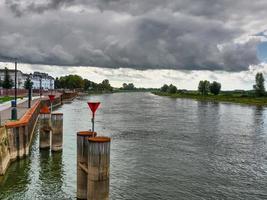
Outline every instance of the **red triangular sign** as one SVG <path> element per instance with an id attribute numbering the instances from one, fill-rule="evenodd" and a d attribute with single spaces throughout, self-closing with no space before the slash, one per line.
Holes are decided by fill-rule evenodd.
<path id="1" fill-rule="evenodd" d="M 52 103 L 55 99 L 55 95 L 48 95 L 49 98 Z"/>
<path id="2" fill-rule="evenodd" d="M 93 114 L 93 118 L 95 114 L 95 113 L 98 108 L 100 104 L 100 102 L 88 102 L 88 104 Z"/>

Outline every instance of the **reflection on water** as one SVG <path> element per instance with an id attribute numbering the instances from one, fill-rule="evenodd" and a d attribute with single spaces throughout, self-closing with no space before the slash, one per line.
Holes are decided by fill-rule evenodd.
<path id="1" fill-rule="evenodd" d="M 69 104 L 63 106 L 58 110 L 64 112 L 64 141 L 63 152 L 54 154 L 47 151 L 39 151 L 38 140 L 34 140 L 30 156 L 23 160 L 14 163 L 10 168 L 0 184 L 0 199 L 75 199 L 76 185 L 76 132 L 90 129 L 90 115 L 86 102 L 90 100 L 102 101 L 101 108 L 97 111 L 96 124 L 96 130 L 103 135 L 112 137 L 111 156 L 110 199 L 122 199 L 267 199 L 267 155 L 266 149 L 267 131 L 266 120 L 267 112 L 265 107 L 255 107 L 209 102 L 201 102 L 183 99 L 175 99 L 160 97 L 147 93 L 124 93 L 122 94 L 111 94 L 98 96 L 82 97 Z"/>

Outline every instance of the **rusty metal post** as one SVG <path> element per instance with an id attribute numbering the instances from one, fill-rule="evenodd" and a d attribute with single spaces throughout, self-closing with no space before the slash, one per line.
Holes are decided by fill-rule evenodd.
<path id="1" fill-rule="evenodd" d="M 108 200 L 109 198 L 109 180 L 110 158 L 110 145 L 111 139 L 108 137 L 93 137 L 88 139 L 88 167 L 87 172 L 88 170 L 87 191 L 87 199 L 90 200 Z"/>
<path id="2" fill-rule="evenodd" d="M 77 198 L 80 199 L 87 199 L 87 159 L 88 147 L 87 142 L 88 144 L 88 138 L 97 136 L 95 132 L 86 131 L 82 131 L 77 133 Z"/>

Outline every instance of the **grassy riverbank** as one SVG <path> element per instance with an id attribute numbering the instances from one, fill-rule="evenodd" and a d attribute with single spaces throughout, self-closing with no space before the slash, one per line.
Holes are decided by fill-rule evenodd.
<path id="1" fill-rule="evenodd" d="M 4 97 L 0 97 L 0 104 L 5 102 L 8 101 L 15 99 L 13 98 L 15 97 L 5 96 Z"/>
<path id="2" fill-rule="evenodd" d="M 267 106 L 267 97 L 256 97 L 243 95 L 239 93 L 231 92 L 223 92 L 219 95 L 201 95 L 196 92 L 178 93 L 172 94 L 165 92 L 155 91 L 157 92 L 152 92 L 153 94 L 161 96 L 165 96 L 173 98 L 184 98 L 197 100 L 204 101 L 223 102 L 237 103 L 242 104 L 252 105 L 263 106 Z"/>

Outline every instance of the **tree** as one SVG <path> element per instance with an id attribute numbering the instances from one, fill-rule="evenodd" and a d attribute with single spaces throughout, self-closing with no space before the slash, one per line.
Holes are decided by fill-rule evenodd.
<path id="1" fill-rule="evenodd" d="M 211 83 L 209 88 L 211 93 L 215 95 L 218 95 L 220 92 L 221 88 L 221 84 L 215 81 L 212 83 Z"/>
<path id="2" fill-rule="evenodd" d="M 33 83 L 29 77 L 27 77 L 26 81 L 24 83 L 24 87 L 25 89 L 29 89 L 32 88 L 33 84 Z"/>
<path id="3" fill-rule="evenodd" d="M 265 80 L 262 73 L 257 73 L 255 77 L 256 84 L 253 87 L 257 96 L 264 96 L 265 94 L 265 89 L 264 82 Z"/>
<path id="4" fill-rule="evenodd" d="M 200 81 L 198 87 L 198 91 L 203 95 L 207 95 L 209 91 L 209 85 L 210 85 L 209 81 L 206 80 L 202 81 L 204 80 Z"/>
<path id="5" fill-rule="evenodd" d="M 57 83 L 60 88 L 72 89 L 83 88 L 84 88 L 84 82 L 81 76 L 75 75 L 67 75 L 69 76 L 60 77 L 59 82 Z"/>
<path id="6" fill-rule="evenodd" d="M 161 89 L 161 92 L 167 92 L 169 88 L 170 87 L 166 84 L 165 84 L 161 87 L 160 91 Z"/>
<path id="7" fill-rule="evenodd" d="M 101 84 L 99 84 L 100 90 L 105 91 L 112 91 L 113 89 L 113 88 L 110 84 L 108 79 L 104 79 L 106 80 L 103 80 Z"/>
<path id="8" fill-rule="evenodd" d="M 6 89 L 8 89 L 12 88 L 13 84 L 13 82 L 9 74 L 9 72 L 8 68 L 5 68 L 4 76 L 4 80 L 2 84 L 2 87 Z"/>
<path id="9" fill-rule="evenodd" d="M 170 94 L 174 94 L 177 93 L 177 87 L 171 84 L 170 83 L 168 91 Z"/>
<path id="10" fill-rule="evenodd" d="M 132 83 L 128 83 L 130 84 L 123 83 L 123 89 L 126 90 L 134 90 L 135 88 L 134 84 Z"/>
<path id="11" fill-rule="evenodd" d="M 128 85 L 129 84 L 123 83 L 123 89 L 126 89 Z"/>
<path id="12" fill-rule="evenodd" d="M 83 80 L 84 84 L 84 90 L 87 91 L 92 87 L 92 82 L 87 79 L 85 79 Z"/>
<path id="13" fill-rule="evenodd" d="M 61 83 L 58 77 L 56 77 L 55 81 L 54 85 L 55 83 L 55 88 L 57 89 L 61 88 Z"/>

